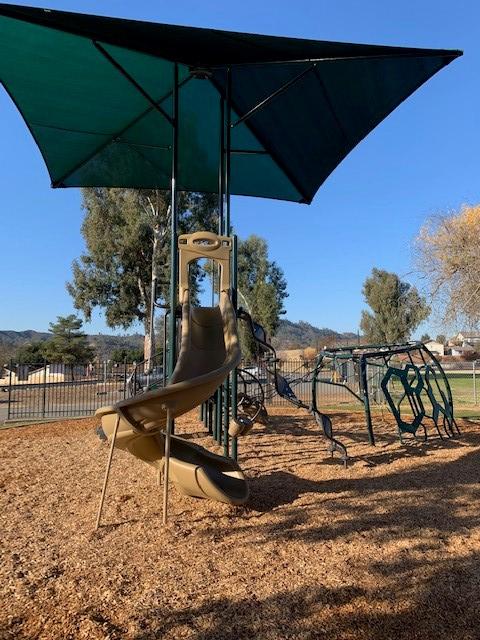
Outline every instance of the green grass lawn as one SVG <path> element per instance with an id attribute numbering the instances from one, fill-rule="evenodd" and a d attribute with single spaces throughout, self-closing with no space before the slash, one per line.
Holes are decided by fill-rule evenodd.
<path id="1" fill-rule="evenodd" d="M 453 396 L 455 416 L 459 418 L 480 418 L 480 375 L 477 376 L 477 405 L 474 404 L 474 397 L 472 372 L 462 372 L 460 373 L 449 373 L 448 378 Z M 350 401 L 350 399 L 346 400 L 325 401 L 325 397 L 323 397 L 324 402 L 322 402 L 322 394 L 319 397 L 319 409 L 327 411 L 363 411 L 363 405 L 359 402 Z M 372 414 L 378 414 L 384 411 L 389 411 L 388 406 L 384 404 L 383 408 L 371 402 L 371 408 Z M 426 409 L 428 407 L 428 398 L 425 402 Z"/>
<path id="2" fill-rule="evenodd" d="M 464 417 L 468 418 L 475 417 L 480 417 L 480 376 L 477 376 L 476 384 L 477 388 L 477 404 L 474 403 L 474 390 L 472 374 L 468 372 L 463 373 L 452 373 L 448 375 L 450 385 L 454 402 L 455 415 L 458 417 Z"/>
<path id="3" fill-rule="evenodd" d="M 454 401 L 461 403 L 474 404 L 474 391 L 473 378 L 471 373 L 466 372 L 464 373 L 452 373 L 447 375 L 450 385 Z M 477 393 L 477 401 L 480 402 L 480 374 L 476 379 Z"/>

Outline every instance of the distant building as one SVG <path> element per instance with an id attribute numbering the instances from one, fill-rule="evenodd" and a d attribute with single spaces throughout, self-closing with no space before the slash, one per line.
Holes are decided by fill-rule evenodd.
<path id="1" fill-rule="evenodd" d="M 67 382 L 72 380 L 72 373 L 74 379 L 82 378 L 88 376 L 87 366 L 83 365 L 74 365 L 73 368 L 69 365 L 59 364 L 47 364 L 47 366 L 38 368 L 31 370 L 29 365 L 17 365 L 10 370 L 8 367 L 2 369 L 0 380 L 0 386 L 7 386 L 11 383 L 12 385 L 23 384 L 41 384 L 45 382 L 51 383 L 56 382 Z"/>
<path id="2" fill-rule="evenodd" d="M 452 346 L 451 349 L 451 355 L 454 356 L 464 356 L 469 355 L 476 352 L 476 348 L 466 343 L 464 345 L 460 346 Z"/>
<path id="3" fill-rule="evenodd" d="M 474 350 L 480 351 L 480 332 L 470 332 L 462 331 L 457 334 L 455 341 L 463 347 L 467 347 L 469 346 L 474 347 Z"/>
<path id="4" fill-rule="evenodd" d="M 427 342 L 426 341 L 425 345 L 434 355 L 443 356 L 445 355 L 445 347 L 443 343 L 438 342 L 434 340 L 431 340 Z"/>

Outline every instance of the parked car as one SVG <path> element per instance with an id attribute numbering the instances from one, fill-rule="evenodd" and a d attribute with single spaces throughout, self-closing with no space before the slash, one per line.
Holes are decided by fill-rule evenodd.
<path id="1" fill-rule="evenodd" d="M 141 370 L 137 368 L 130 375 L 127 380 L 127 383 L 130 395 L 135 395 L 140 392 L 143 392 L 154 386 L 163 386 L 163 367 L 158 366 L 148 371 Z"/>

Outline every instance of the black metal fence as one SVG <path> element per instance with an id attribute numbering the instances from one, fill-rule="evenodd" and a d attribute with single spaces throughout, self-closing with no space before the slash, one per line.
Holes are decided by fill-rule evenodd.
<path id="1" fill-rule="evenodd" d="M 0 372 L 0 408 L 6 404 L 5 420 L 29 419 L 42 419 L 58 417 L 87 416 L 91 415 L 101 406 L 113 404 L 128 396 L 128 386 L 129 376 L 133 370 L 133 365 L 125 362 L 119 363 L 107 361 L 99 363 L 82 365 L 72 365 L 45 363 L 31 364 L 11 364 Z"/>
<path id="2" fill-rule="evenodd" d="M 299 360 L 286 360 L 277 363 L 277 372 L 285 378 L 298 399 L 308 404 L 311 400 L 312 386 L 312 372 L 315 366 L 315 361 Z M 322 378 L 329 381 L 335 378 L 335 373 L 329 369 L 322 369 L 318 377 L 317 388 L 317 402 L 325 405 L 352 402 L 352 395 L 345 387 L 322 383 Z M 242 366 L 246 371 L 250 371 L 260 382 L 264 386 L 265 394 L 265 404 L 269 406 L 292 406 L 289 401 L 279 396 L 275 391 L 273 382 L 264 364 L 243 364 Z M 255 383 L 250 380 L 246 383 L 250 385 L 251 391 L 247 391 L 249 395 L 256 396 Z M 242 386 L 239 382 L 239 392 Z"/>
<path id="3" fill-rule="evenodd" d="M 144 363 L 134 363 L 105 361 L 100 363 L 70 366 L 61 364 L 42 363 L 34 365 L 14 364 L 0 368 L 0 423 L 6 420 L 29 420 L 65 417 L 90 416 L 101 406 L 110 405 L 153 386 L 161 386 L 164 382 L 162 355 L 154 359 L 149 369 Z M 242 364 L 243 369 L 255 376 L 243 375 L 238 377 L 238 390 L 259 398 L 257 379 L 264 389 L 266 406 L 289 406 L 288 401 L 277 395 L 271 378 L 264 365 Z M 308 404 L 311 400 L 311 372 L 314 367 L 314 362 L 299 360 L 288 360 L 277 363 L 277 371 L 286 378 L 297 397 Z M 343 373 L 337 379 L 338 371 L 323 368 L 318 377 L 317 388 L 317 402 L 320 407 L 356 402 L 351 393 L 342 385 Z M 478 362 L 447 372 L 451 384 L 454 401 L 477 403 L 477 383 L 480 398 L 480 381 L 476 381 L 480 366 Z M 356 391 L 354 378 L 348 375 L 348 384 Z"/>

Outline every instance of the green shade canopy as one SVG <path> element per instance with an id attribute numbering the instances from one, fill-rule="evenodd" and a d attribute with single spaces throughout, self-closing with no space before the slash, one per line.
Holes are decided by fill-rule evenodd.
<path id="1" fill-rule="evenodd" d="M 462 53 L 455 51 L 405 48 L 313 41 L 150 23 L 0 4 L 0 80 L 20 111 L 42 153 L 54 187 L 103 186 L 169 188 L 172 162 L 173 88 L 175 63 L 179 64 L 178 171 L 177 184 L 181 190 L 217 192 L 220 155 L 221 101 L 231 89 L 231 193 L 310 203 L 321 184 L 348 153 L 397 106 L 428 79 Z"/>

